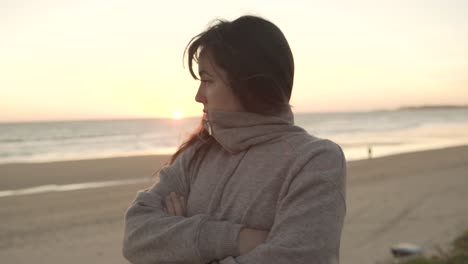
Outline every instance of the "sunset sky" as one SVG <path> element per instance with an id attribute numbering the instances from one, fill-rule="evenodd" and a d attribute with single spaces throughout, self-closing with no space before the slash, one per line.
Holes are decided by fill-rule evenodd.
<path id="1" fill-rule="evenodd" d="M 182 57 L 184 49 L 190 38 L 202 31 L 215 18 L 234 19 L 243 14 L 259 15 L 274 22 L 285 33 L 293 52 L 296 66 L 295 81 L 291 103 L 295 112 L 326 111 L 364 111 L 378 109 L 391 109 L 407 105 L 436 104 L 468 104 L 468 0 L 422 1 L 275 1 L 259 0 L 237 1 L 174 1 L 86 0 L 82 1 L 60 0 L 9 0 L 0 2 L 0 122 L 39 120 L 172 117 L 178 113 L 181 117 L 201 115 L 202 106 L 194 101 L 198 84 L 183 67 Z"/>

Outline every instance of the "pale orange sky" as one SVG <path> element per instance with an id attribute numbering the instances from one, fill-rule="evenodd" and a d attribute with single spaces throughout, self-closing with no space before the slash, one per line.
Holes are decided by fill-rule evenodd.
<path id="1" fill-rule="evenodd" d="M 468 104 L 468 1 L 277 1 L 149 1 L 112 0 L 82 1 L 49 0 L 44 1 L 0 1 L 0 122 L 15 121 L 147 117 L 172 117 L 176 111 L 183 116 L 201 115 L 202 106 L 193 101 L 198 84 L 182 66 L 182 53 L 189 39 L 203 30 L 212 19 L 221 18 L 232 19 L 244 14 L 257 14 L 269 19 L 280 27 L 286 36 L 293 51 L 296 67 L 295 81 L 291 103 L 295 112 L 324 111 L 354 111 L 396 108 L 403 105 L 438 104 Z"/>

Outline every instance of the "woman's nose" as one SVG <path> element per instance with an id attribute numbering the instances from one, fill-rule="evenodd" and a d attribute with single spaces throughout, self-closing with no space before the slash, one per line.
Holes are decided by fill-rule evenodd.
<path id="1" fill-rule="evenodd" d="M 200 103 L 204 103 L 206 102 L 206 98 L 203 94 L 202 90 L 202 86 L 201 88 L 200 86 L 195 97 L 195 101 Z"/>

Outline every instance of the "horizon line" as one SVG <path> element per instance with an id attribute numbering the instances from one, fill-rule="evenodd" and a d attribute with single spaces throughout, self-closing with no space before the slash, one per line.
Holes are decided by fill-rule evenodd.
<path id="1" fill-rule="evenodd" d="M 202 114 L 196 115 L 185 116 L 179 119 L 175 119 L 172 117 L 155 116 L 153 117 L 106 117 L 88 118 L 54 119 L 23 120 L 19 120 L 1 121 L 0 119 L 0 124 L 6 124 L 29 123 L 45 123 L 49 122 L 53 123 L 58 122 L 78 122 L 101 121 L 111 121 L 140 120 L 163 119 L 168 119 L 178 121 L 178 120 L 187 119 L 198 118 L 202 117 Z M 409 106 L 402 106 L 394 108 L 386 108 L 366 110 L 357 110 L 335 111 L 316 111 L 292 112 L 295 114 L 318 114 L 361 113 L 384 112 L 398 111 L 407 110 L 426 110 L 433 109 L 431 110 L 444 109 L 451 109 L 468 108 L 468 104 L 458 105 L 445 105 L 423 104 L 425 105 Z"/>

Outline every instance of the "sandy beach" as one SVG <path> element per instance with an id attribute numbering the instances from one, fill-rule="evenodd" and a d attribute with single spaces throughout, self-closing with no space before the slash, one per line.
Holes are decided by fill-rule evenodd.
<path id="1" fill-rule="evenodd" d="M 168 157 L 164 156 L 142 156 L 135 157 L 29 164 L 0 164 L 0 191 L 22 189 L 51 184 L 64 185 L 87 182 L 95 182 L 134 179 L 143 179 L 144 182 L 100 188 L 0 197 L 0 262 L 5 263 L 128 263 L 121 257 L 121 247 L 124 212 L 138 190 L 147 186 L 156 179 L 152 175 Z M 347 216 L 343 232 L 341 255 L 341 264 L 360 264 L 383 263 L 390 259 L 390 246 L 399 242 L 409 242 L 421 245 L 429 252 L 433 252 L 437 247 L 446 248 L 452 239 L 468 227 L 468 146 L 410 153 L 369 160 L 348 162 Z"/>

